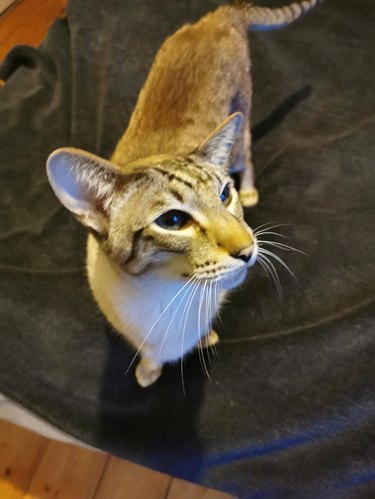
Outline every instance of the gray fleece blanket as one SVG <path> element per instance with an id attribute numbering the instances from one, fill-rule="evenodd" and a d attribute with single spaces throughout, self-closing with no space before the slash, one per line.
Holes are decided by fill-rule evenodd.
<path id="1" fill-rule="evenodd" d="M 281 31 L 250 33 L 253 66 L 254 94 L 253 108 L 254 154 L 260 205 L 245 212 L 248 223 L 254 227 L 265 223 L 288 224 L 277 229 L 290 238 L 290 243 L 310 256 L 287 252 L 282 255 L 299 280 L 295 280 L 276 261 L 284 294 L 282 300 L 260 266 L 256 266 L 242 288 L 233 293 L 216 326 L 222 338 L 209 367 L 211 382 L 202 371 L 197 353 L 189 356 L 184 363 L 186 396 L 182 390 L 179 366 L 168 366 L 160 380 L 149 389 L 140 389 L 131 373 L 124 375 L 134 352 L 114 334 L 97 309 L 90 294 L 84 272 L 85 231 L 56 200 L 45 176 L 45 159 L 56 147 L 72 145 L 108 157 L 124 130 L 155 53 L 163 40 L 185 22 L 194 21 L 221 2 L 214 0 L 71 0 L 66 19 L 57 20 L 40 50 L 17 46 L 7 57 L 0 71 L 7 84 L 0 90 L 0 391 L 60 428 L 87 443 L 155 469 L 227 491 L 244 498 L 375 498 L 375 370 L 374 295 L 375 119 L 375 18 L 372 0 L 328 0 L 299 22 Z"/>

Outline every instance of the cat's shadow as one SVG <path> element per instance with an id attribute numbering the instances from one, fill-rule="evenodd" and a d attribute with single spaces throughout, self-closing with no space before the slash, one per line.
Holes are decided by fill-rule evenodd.
<path id="1" fill-rule="evenodd" d="M 202 445 L 200 440 L 198 419 L 203 401 L 207 379 L 201 369 L 198 355 L 189 355 L 184 359 L 183 368 L 184 384 L 183 388 L 180 364 L 164 366 L 162 376 L 149 388 L 141 388 L 136 382 L 134 372 L 137 360 L 126 375 L 125 373 L 134 356 L 134 351 L 120 338 L 110 331 L 108 326 L 107 337 L 107 351 L 105 367 L 102 379 L 100 398 L 100 427 L 98 432 L 100 447 L 114 454 L 151 468 L 189 480 L 200 480 L 202 465 L 200 458 L 203 454 Z"/>
<path id="2" fill-rule="evenodd" d="M 261 139 L 282 123 L 290 112 L 301 103 L 300 102 L 311 96 L 312 92 L 312 85 L 306 85 L 293 94 L 292 94 L 287 98 L 266 118 L 252 128 L 252 141 L 255 142 Z"/>
<path id="3" fill-rule="evenodd" d="M 304 85 L 301 89 L 287 97 L 271 114 L 256 125 L 251 129 L 252 142 L 255 143 L 268 135 L 273 129 L 277 128 L 298 105 L 304 100 L 310 97 L 312 93 L 312 85 Z M 240 184 L 240 180 L 238 172 L 231 175 L 235 182 L 236 189 L 239 190 Z"/>

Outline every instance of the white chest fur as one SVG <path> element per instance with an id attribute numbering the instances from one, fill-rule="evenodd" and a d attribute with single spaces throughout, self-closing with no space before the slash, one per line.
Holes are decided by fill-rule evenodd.
<path id="1" fill-rule="evenodd" d="M 87 267 L 89 282 L 95 298 L 100 308 L 113 327 L 129 341 L 144 356 L 159 364 L 177 360 L 196 346 L 197 342 L 210 331 L 211 323 L 217 312 L 220 298 L 214 287 L 207 284 L 197 284 L 193 279 L 189 282 L 166 279 L 161 268 L 136 276 L 125 273 L 104 254 L 95 238 L 90 235 L 88 239 L 87 252 Z"/>

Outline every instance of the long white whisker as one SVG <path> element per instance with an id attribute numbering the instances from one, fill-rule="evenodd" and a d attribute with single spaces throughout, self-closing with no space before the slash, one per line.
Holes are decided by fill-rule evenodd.
<path id="1" fill-rule="evenodd" d="M 266 226 L 273 226 L 271 225 L 275 223 L 274 221 L 269 221 L 271 222 L 267 222 L 260 225 L 253 229 L 253 233 L 255 233 L 259 231 L 259 229 L 263 228 L 262 227 L 266 228 L 264 230 L 267 228 Z M 271 227 L 268 227 L 269 228 Z"/>
<path id="2" fill-rule="evenodd" d="M 263 262 L 264 265 L 267 269 L 270 275 L 273 279 L 277 289 L 280 300 L 284 297 L 283 293 L 280 280 L 276 270 L 273 264 L 267 257 L 262 254 L 258 253 L 258 260 Z"/>
<path id="3" fill-rule="evenodd" d="M 187 310 L 190 306 L 191 302 L 192 302 L 197 290 L 199 287 L 199 279 L 196 279 L 193 286 L 194 289 L 188 299 L 186 303 L 182 314 L 180 320 L 177 330 L 178 334 L 180 332 L 181 326 L 185 316 Z"/>
<path id="4" fill-rule="evenodd" d="M 210 335 L 210 314 L 209 316 L 210 310 L 210 292 L 212 285 L 212 281 L 209 281 L 209 286 L 207 290 L 205 302 L 206 302 L 205 307 L 205 323 L 206 335 Z M 209 364 L 211 365 L 211 360 L 210 355 L 209 348 L 206 348 L 207 352 L 207 356 Z"/>
<path id="5" fill-rule="evenodd" d="M 181 379 L 183 394 L 185 397 L 186 393 L 184 380 L 183 365 L 183 351 L 184 337 L 184 333 L 182 337 L 181 350 L 180 365 Z"/>
<path id="6" fill-rule="evenodd" d="M 210 333 L 212 326 L 212 294 L 214 282 L 210 281 L 209 295 L 208 298 L 208 330 Z"/>
<path id="7" fill-rule="evenodd" d="M 306 256 L 310 256 L 308 254 L 294 247 L 283 243 L 272 241 L 265 240 L 261 240 L 257 240 L 259 246 L 266 245 L 268 245 L 273 246 L 286 251 L 292 251 L 300 253 Z"/>
<path id="8" fill-rule="evenodd" d="M 198 316 L 197 335 L 197 346 L 200 364 L 203 372 L 204 372 L 203 360 L 203 349 L 201 341 L 200 334 L 199 324 L 200 320 L 199 316 L 200 312 L 200 306 L 202 293 L 203 291 L 203 287 L 201 287 L 200 295 L 199 300 Z"/>
<path id="9" fill-rule="evenodd" d="M 184 343 L 184 338 L 187 321 L 188 315 L 196 293 L 199 288 L 199 280 L 198 278 L 194 284 L 194 288 L 186 304 L 182 315 L 180 321 L 178 328 L 178 333 L 180 330 L 181 324 L 183 320 L 185 314 L 185 318 L 182 333 L 181 344 L 180 367 L 183 393 L 185 397 L 185 389 L 183 369 L 183 365 Z"/>
<path id="10" fill-rule="evenodd" d="M 201 342 L 200 329 L 201 317 L 202 297 L 204 297 L 204 293 L 206 285 L 207 285 L 207 281 L 205 281 L 204 285 L 201 291 L 199 299 L 198 320 L 198 341 Z M 204 350 L 203 346 L 201 350 L 202 354 L 203 366 L 203 370 L 209 379 L 211 379 L 208 371 L 205 359 Z"/>
<path id="11" fill-rule="evenodd" d="M 264 254 L 266 254 L 278 261 L 293 277 L 298 283 L 298 280 L 294 273 L 292 271 L 284 261 L 278 256 L 270 251 L 263 248 L 261 248 L 261 253 L 264 257 Z"/>
<path id="12" fill-rule="evenodd" d="M 192 302 L 195 295 L 201 284 L 201 281 L 197 278 L 196 287 L 185 307 L 183 314 L 182 314 L 179 326 L 179 331 L 183 318 L 184 320 L 185 313 L 190 306 L 190 302 Z M 199 326 L 197 329 L 197 341 L 199 357 L 200 363 L 203 371 L 202 354 L 202 347 L 200 341 L 199 330 Z M 201 297 L 203 291 L 203 287 L 201 287 L 200 294 Z M 202 298 L 199 298 L 199 304 L 201 299 Z M 187 319 L 187 315 L 186 313 L 186 317 Z"/>
<path id="13" fill-rule="evenodd" d="M 280 237 L 285 239 L 289 239 L 288 237 L 280 233 L 273 231 L 261 231 L 260 233 L 254 234 L 256 236 L 257 240 L 261 234 L 261 236 L 268 235 L 272 235 Z"/>
<path id="14" fill-rule="evenodd" d="M 276 228 L 281 227 L 289 226 L 292 224 L 282 223 L 284 224 L 279 224 L 271 225 L 267 227 L 265 227 L 261 230 L 258 229 L 262 227 L 262 226 L 254 230 L 253 231 L 254 235 L 258 235 L 264 233 L 265 231 L 269 231 Z M 267 224 L 263 224 L 264 227 Z"/>
<path id="15" fill-rule="evenodd" d="M 284 294 L 279 276 L 273 264 L 267 260 L 267 261 L 263 260 L 263 264 L 265 265 L 268 270 L 269 274 L 274 282 L 276 286 L 279 298 L 282 301 L 284 298 Z"/>
<path id="16" fill-rule="evenodd" d="M 176 294 L 170 301 L 159 316 L 141 343 L 141 344 L 137 350 L 130 363 L 125 373 L 125 377 L 127 375 L 129 371 L 136 359 L 143 346 L 154 329 L 159 321 L 169 308 L 175 300 L 182 292 L 190 282 L 194 279 L 195 275 L 193 275 Z"/>
<path id="17" fill-rule="evenodd" d="M 175 317 L 187 294 L 192 291 L 193 288 L 196 283 L 195 281 L 192 281 L 180 300 L 178 305 L 171 319 L 167 329 L 165 333 L 161 344 L 159 348 L 159 356 L 166 339 L 168 333 Z"/>
<path id="18" fill-rule="evenodd" d="M 210 306 L 209 312 L 210 310 L 209 317 L 210 322 L 209 327 L 211 333 L 212 330 L 214 316 L 213 318 L 213 307 L 216 311 L 216 296 L 215 294 L 216 282 L 212 283 L 211 282 L 210 293 L 210 298 L 209 302 Z M 211 345 L 211 349 L 214 354 L 216 354 L 216 350 L 215 345 Z"/>
<path id="19" fill-rule="evenodd" d="M 257 256 L 259 256 L 263 259 L 263 263 L 266 264 L 271 272 L 272 275 L 276 276 L 276 277 L 281 289 L 281 282 L 278 275 L 276 268 L 272 261 L 266 256 L 262 253 Z"/>
<path id="20" fill-rule="evenodd" d="M 216 281 L 217 288 L 216 289 L 216 294 L 217 312 L 217 316 L 221 323 L 222 323 L 222 319 L 221 317 L 219 305 L 220 297 L 221 283 L 220 281 Z"/>
<path id="21" fill-rule="evenodd" d="M 204 287 L 204 291 L 202 299 L 202 310 L 204 307 L 204 316 L 203 320 L 204 322 L 203 326 L 205 330 L 206 335 L 208 331 L 207 328 L 207 306 L 208 286 L 208 282 L 210 281 L 206 281 L 206 286 Z M 206 368 L 206 372 L 209 379 L 211 379 L 209 373 L 208 369 L 206 366 L 206 354 L 207 356 L 207 361 L 209 365 L 211 364 L 209 352 L 207 348 L 203 348 L 203 345 L 202 347 L 203 361 Z"/>
<path id="22" fill-rule="evenodd" d="M 203 361 L 203 347 L 199 337 L 199 332 L 198 335 L 198 340 L 197 345 L 199 357 L 201 367 L 203 372 L 204 372 Z"/>
<path id="23" fill-rule="evenodd" d="M 210 317 L 211 319 L 210 330 L 212 330 L 212 325 L 214 318 L 212 312 L 212 300 L 213 302 L 215 313 L 218 307 L 217 304 L 217 282 L 216 280 L 213 284 L 213 286 L 212 299 L 210 296 L 210 306 L 211 304 L 210 311 Z M 211 345 L 211 348 L 214 354 L 217 356 L 217 352 L 216 345 Z"/>
<path id="24" fill-rule="evenodd" d="M 262 258 L 258 259 L 258 261 L 262 268 L 265 273 L 265 274 L 270 281 L 271 278 L 269 272 L 262 259 L 260 259 Z"/>
<path id="25" fill-rule="evenodd" d="M 268 222 L 264 223 L 260 225 L 253 229 L 253 230 L 254 235 L 257 231 L 263 227 L 264 227 L 270 223 L 272 224 L 274 222 Z"/>

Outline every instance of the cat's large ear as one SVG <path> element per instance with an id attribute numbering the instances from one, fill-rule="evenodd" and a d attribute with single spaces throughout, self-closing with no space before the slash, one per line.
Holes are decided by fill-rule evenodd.
<path id="1" fill-rule="evenodd" d="M 238 112 L 231 115 L 213 131 L 199 147 L 198 152 L 205 157 L 206 160 L 210 163 L 221 168 L 224 168 L 228 166 L 230 155 L 232 148 L 242 124 L 243 118 L 241 113 Z"/>
<path id="2" fill-rule="evenodd" d="M 93 229 L 96 233 L 104 235 L 107 231 L 108 223 L 108 206 L 117 186 L 123 181 L 124 176 L 107 161 L 99 157 L 79 149 L 71 148 L 63 148 L 55 151 L 50 155 L 47 161 L 47 173 L 49 181 L 57 197 L 66 208 L 71 211 L 80 222 L 88 228 Z"/>

